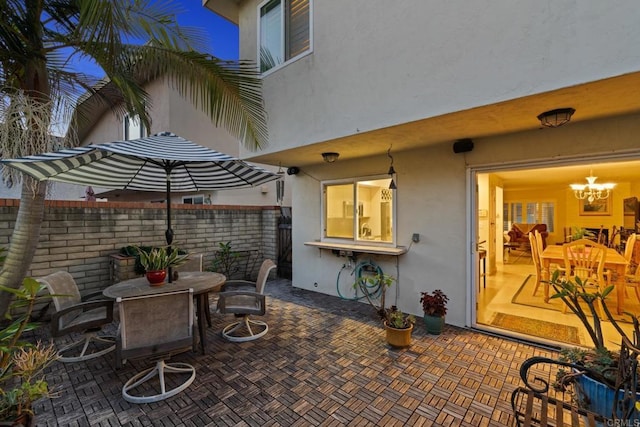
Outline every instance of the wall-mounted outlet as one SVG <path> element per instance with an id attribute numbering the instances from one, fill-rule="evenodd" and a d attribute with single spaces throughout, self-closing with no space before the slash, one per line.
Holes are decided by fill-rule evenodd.
<path id="1" fill-rule="evenodd" d="M 412 238 L 412 242 L 417 243 L 420 241 L 420 237 L 419 233 L 413 233 Z"/>

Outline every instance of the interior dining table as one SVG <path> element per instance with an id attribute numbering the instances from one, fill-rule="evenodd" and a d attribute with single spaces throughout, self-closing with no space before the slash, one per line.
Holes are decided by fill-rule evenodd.
<path id="1" fill-rule="evenodd" d="M 194 298 L 196 302 L 196 310 L 201 350 L 204 355 L 206 343 L 206 324 L 211 325 L 211 321 L 208 301 L 209 293 L 219 291 L 226 281 L 226 277 L 222 274 L 213 272 L 184 272 L 180 271 L 178 279 L 168 283 L 164 283 L 159 286 L 150 284 L 144 276 L 122 281 L 108 287 L 103 290 L 103 295 L 109 298 L 116 299 L 119 297 L 127 297 L 147 295 L 180 290 L 193 289 Z"/>
<path id="2" fill-rule="evenodd" d="M 615 272 L 616 281 L 614 283 L 616 287 L 617 303 L 617 313 L 622 314 L 624 310 L 625 270 L 628 264 L 627 260 L 613 248 L 607 248 L 604 268 L 609 270 Z M 542 278 L 544 286 L 544 299 L 547 303 L 549 299 L 550 266 L 553 262 L 564 266 L 564 257 L 562 245 L 548 245 L 541 254 L 542 264 Z"/>

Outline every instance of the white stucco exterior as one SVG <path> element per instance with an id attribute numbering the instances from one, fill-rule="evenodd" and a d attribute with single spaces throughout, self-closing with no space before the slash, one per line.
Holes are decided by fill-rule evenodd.
<path id="1" fill-rule="evenodd" d="M 149 107 L 152 119 L 150 134 L 166 131 L 171 132 L 202 145 L 232 156 L 239 157 L 239 143 L 224 128 L 215 126 L 206 114 L 194 106 L 163 80 L 157 80 L 147 85 L 146 89 L 152 101 Z M 276 205 L 276 182 L 271 182 L 259 187 L 218 191 L 208 191 L 204 193 L 210 197 L 213 204 L 220 205 Z M 96 122 L 82 142 L 82 145 L 120 140 L 124 139 L 124 131 L 122 118 L 109 111 Z M 159 195 L 134 193 L 129 193 L 110 199 L 120 201 L 134 201 L 164 199 L 164 193 Z M 282 206 L 290 206 L 291 190 L 285 183 L 285 198 Z M 181 203 L 182 197 L 190 193 L 174 193 L 171 200 L 175 203 Z M 278 167 L 267 165 L 259 164 L 257 165 L 274 172 L 278 172 Z"/>
<path id="2" fill-rule="evenodd" d="M 290 180 L 293 188 L 293 286 L 336 295 L 336 279 L 346 259 L 304 244 L 321 238 L 321 180 L 384 174 L 389 166 L 386 150 L 393 146 L 398 188 L 396 195 L 398 209 L 397 244 L 411 248 L 400 257 L 372 256 L 387 272 L 399 276 L 396 301 L 401 310 L 420 315 L 419 291 L 441 289 L 451 298 L 446 322 L 459 326 L 472 325 L 475 279 L 475 245 L 478 234 L 473 213 L 477 210 L 474 169 L 538 163 L 568 164 L 592 162 L 615 156 L 640 159 L 640 52 L 639 37 L 640 7 L 632 0 L 612 4 L 595 1 L 520 1 L 406 0 L 391 3 L 378 0 L 315 0 L 312 5 L 313 45 L 311 53 L 263 77 L 270 145 L 258 154 L 243 152 L 243 156 L 270 163 L 301 167 L 301 171 Z M 258 1 L 207 0 L 205 6 L 237 21 L 240 28 L 240 58 L 256 58 Z M 554 129 L 541 129 L 536 116 L 543 111 L 572 106 L 577 111 L 570 124 Z M 473 138 L 475 149 L 466 153 L 453 153 L 452 142 L 461 138 Z M 339 151 L 341 159 L 331 164 L 322 163 L 320 152 Z M 422 241 L 411 245 L 411 234 L 419 233 Z"/>

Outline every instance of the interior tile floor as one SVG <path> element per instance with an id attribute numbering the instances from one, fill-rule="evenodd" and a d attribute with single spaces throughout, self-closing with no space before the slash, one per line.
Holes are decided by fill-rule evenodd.
<path id="1" fill-rule="evenodd" d="M 559 324 L 579 327 L 582 344 L 588 347 L 594 347 L 582 324 L 575 314 L 569 311 L 565 313 L 521 305 L 516 305 L 511 302 L 514 295 L 529 274 L 535 274 L 535 269 L 529 254 L 517 254 L 509 259 L 509 255 L 505 256 L 505 263 L 498 264 L 497 273 L 486 276 L 486 288 L 481 287 L 477 295 L 477 321 L 480 326 L 499 333 L 505 333 L 514 337 L 538 341 L 549 346 L 558 347 L 571 345 L 560 341 L 548 340 L 537 337 L 525 336 L 511 331 L 494 328 L 490 326 L 490 321 L 496 313 L 512 314 L 526 318 L 544 320 Z M 609 322 L 603 322 L 602 326 L 607 344 L 610 348 L 615 348 L 620 342 L 620 335 Z M 631 323 L 619 323 L 632 337 L 632 327 Z M 629 298 L 636 298 L 634 292 L 629 289 Z M 538 294 L 542 293 L 541 289 Z"/>
<path id="2" fill-rule="evenodd" d="M 233 316 L 213 315 L 213 325 L 207 331 L 206 354 L 190 352 L 174 356 L 173 360 L 194 364 L 197 372 L 195 382 L 185 391 L 162 402 L 140 405 L 127 403 L 121 396 L 121 388 L 126 380 L 149 365 L 152 361 L 131 361 L 118 371 L 114 369 L 112 354 L 88 361 L 70 364 L 55 363 L 48 371 L 47 379 L 59 394 L 58 398 L 40 400 L 35 406 L 38 426 L 419 426 L 514 426 L 509 399 L 512 390 L 520 383 L 518 369 L 523 360 L 534 355 L 552 357 L 556 354 L 548 349 L 467 329 L 447 326 L 441 336 L 428 335 L 420 321 L 416 326 L 411 347 L 395 350 L 385 343 L 382 328 L 369 305 L 293 288 L 287 279 L 268 282 L 267 314 L 262 318 L 269 324 L 270 330 L 263 338 L 247 343 L 225 342 L 219 334 L 223 326 L 233 320 Z M 496 297 L 501 292 L 495 279 L 484 295 Z M 46 329 L 33 338 L 48 339 Z"/>

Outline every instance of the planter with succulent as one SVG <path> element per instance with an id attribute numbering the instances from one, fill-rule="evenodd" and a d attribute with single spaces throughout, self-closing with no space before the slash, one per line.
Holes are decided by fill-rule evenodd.
<path id="1" fill-rule="evenodd" d="M 31 315 L 37 302 L 47 297 L 42 297 L 45 286 L 31 278 L 25 278 L 20 287 L 16 289 L 0 286 L 0 291 L 12 293 L 14 297 L 9 312 L 19 312 L 23 314 L 10 318 L 4 328 L 0 330 L 0 425 L 21 425 L 28 426 L 35 425 L 35 418 L 32 406 L 33 402 L 41 398 L 56 396 L 50 389 L 45 379 L 44 370 L 59 358 L 53 344 L 33 344 L 22 340 L 22 334 L 35 329 L 41 325 L 31 321 Z"/>
<path id="2" fill-rule="evenodd" d="M 163 284 L 166 278 L 168 269 L 182 265 L 188 258 L 189 254 L 180 254 L 178 248 L 166 247 L 155 247 L 148 250 L 149 251 L 138 248 L 138 252 L 141 264 L 145 270 L 145 275 L 152 286 L 158 286 Z"/>
<path id="3" fill-rule="evenodd" d="M 394 306 L 387 308 L 385 304 L 386 290 L 397 280 L 392 276 L 379 273 L 378 274 L 362 276 L 358 278 L 354 284 L 355 288 L 361 291 L 366 299 L 380 317 L 385 328 L 387 343 L 394 347 L 408 347 L 411 343 L 411 336 L 416 318 L 410 314 L 406 314 L 399 310 Z"/>
<path id="4" fill-rule="evenodd" d="M 555 271 L 549 283 L 556 293 L 549 298 L 559 298 L 581 322 L 586 330 L 593 344 L 593 348 L 569 348 L 561 350 L 559 361 L 564 367 L 559 370 L 554 387 L 559 390 L 565 391 L 570 389 L 569 385 L 577 385 L 574 399 L 580 406 L 610 418 L 616 394 L 616 382 L 620 380 L 618 376 L 618 365 L 620 361 L 619 350 L 611 351 L 604 342 L 615 342 L 610 339 L 606 341 L 603 333 L 602 322 L 607 319 L 621 338 L 617 342 L 625 341 L 633 343 L 637 342 L 627 335 L 609 309 L 606 302 L 607 296 L 615 289 L 615 285 L 610 285 L 601 290 L 589 285 L 578 277 L 571 281 L 562 275 L 560 271 Z M 627 312 L 634 327 L 633 337 L 640 337 L 640 324 L 636 315 Z M 629 415 L 630 419 L 636 420 L 640 419 L 640 413 L 634 405 L 627 405 L 632 414 Z M 640 401 L 640 394 L 636 394 L 634 401 Z M 605 314 L 606 319 L 602 318 L 601 312 Z M 597 310 L 599 304 L 603 311 Z M 636 393 L 640 391 L 636 386 Z"/>
<path id="5" fill-rule="evenodd" d="M 421 296 L 420 301 L 422 305 L 424 314 L 423 319 L 428 333 L 438 335 L 442 333 L 445 323 L 445 316 L 447 312 L 446 306 L 449 298 L 439 289 L 432 292 L 421 292 Z"/>

